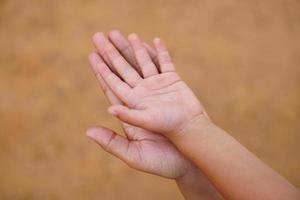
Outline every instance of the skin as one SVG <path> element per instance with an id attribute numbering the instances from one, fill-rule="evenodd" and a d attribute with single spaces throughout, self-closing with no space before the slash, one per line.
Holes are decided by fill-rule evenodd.
<path id="1" fill-rule="evenodd" d="M 98 49 L 103 58 L 107 57 L 108 63 L 112 65 L 111 69 L 97 54 L 92 54 L 90 58 L 98 61 L 93 64 L 95 72 L 123 104 L 113 105 L 107 110 L 123 122 L 160 134 L 169 139 L 177 148 L 182 153 L 196 165 L 209 179 L 222 195 L 226 199 L 238 200 L 263 199 L 300 199 L 299 190 L 292 185 L 285 179 L 262 162 L 227 133 L 212 123 L 209 119 L 202 105 L 190 89 L 180 78 L 176 72 L 167 49 L 159 38 L 154 39 L 154 45 L 157 55 L 158 69 L 152 60 L 145 46 L 141 42 L 136 34 L 131 34 L 128 39 L 134 51 L 137 67 L 129 64 L 123 56 L 118 53 L 112 44 L 104 42 L 103 49 Z M 193 176 L 189 176 L 185 187 L 179 187 L 185 191 L 185 197 L 188 199 L 194 191 L 187 188 L 194 188 Z M 102 34 L 96 34 L 94 38 L 95 43 L 103 42 Z"/>
<path id="2" fill-rule="evenodd" d="M 177 183 L 184 196 L 188 199 L 221 199 L 220 195 L 204 175 L 195 165 L 179 152 L 177 148 L 164 136 L 155 132 L 144 129 L 122 122 L 122 127 L 127 137 L 122 137 L 106 127 L 97 127 L 91 128 L 87 131 L 87 135 L 107 151 L 118 157 L 125 162 L 131 167 L 141 171 L 176 180 Z M 147 72 L 143 71 L 139 67 L 132 47 L 128 41 L 118 30 L 114 30 L 109 35 L 109 40 L 101 33 L 97 33 L 93 38 L 94 44 L 99 53 L 92 53 L 89 58 L 92 68 L 105 94 L 110 102 L 113 106 L 124 105 L 124 103 L 110 88 L 103 79 L 98 70 L 98 64 L 105 61 L 111 70 L 120 76 L 109 57 L 110 51 L 115 51 L 114 53 L 124 57 L 122 60 L 132 66 L 141 77 L 158 73 L 159 67 L 156 50 L 146 44 L 142 44 L 144 49 L 147 53 L 154 64 L 153 69 Z M 115 50 L 107 50 L 108 45 L 114 45 L 109 47 Z"/>
<path id="3" fill-rule="evenodd" d="M 260 160 L 237 141 L 224 131 L 206 119 L 199 117 L 187 125 L 182 131 L 179 137 L 174 137 L 172 140 L 175 145 L 191 160 L 203 171 L 215 186 L 225 199 L 234 200 L 250 200 L 254 199 L 275 200 L 289 199 L 290 200 L 296 200 L 300 199 L 300 194 L 299 190 L 276 172 Z"/>
<path id="4" fill-rule="evenodd" d="M 137 62 L 144 76 L 142 76 L 119 54 L 112 44 L 106 42 L 102 34 L 99 33 L 94 36 L 94 42 L 99 44 L 103 43 L 103 49 L 98 49 L 100 53 L 104 58 L 105 54 L 114 68 L 112 71 L 99 56 L 96 69 L 103 79 L 120 100 L 125 103 L 122 105 L 114 105 L 110 107 L 108 111 L 112 114 L 116 116 L 124 122 L 156 132 L 170 133 L 182 128 L 185 124 L 183 122 L 187 122 L 200 115 L 206 116 L 206 112 L 196 97 L 184 82 L 180 78 L 176 72 L 168 52 L 162 42 L 157 37 L 154 41 L 154 44 L 160 66 L 159 72 L 151 59 L 146 49 L 142 44 L 136 34 L 131 34 L 128 38 L 131 45 L 134 50 Z M 97 55 L 92 53 L 91 57 L 96 60 Z M 117 76 L 113 71 L 116 71 L 120 77 Z M 161 115 L 158 113 L 169 113 Z"/>

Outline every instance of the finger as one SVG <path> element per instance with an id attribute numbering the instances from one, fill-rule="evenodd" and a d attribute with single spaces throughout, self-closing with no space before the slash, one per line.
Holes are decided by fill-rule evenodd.
<path id="1" fill-rule="evenodd" d="M 146 49 L 142 44 L 140 40 L 136 34 L 130 34 L 128 38 L 128 39 L 130 43 L 133 48 L 135 55 L 137 61 L 140 67 L 144 78 L 158 74 L 158 71 L 156 67 L 152 61 Z"/>
<path id="2" fill-rule="evenodd" d="M 102 89 L 105 95 L 109 101 L 112 105 L 123 105 L 123 103 L 112 91 L 105 82 L 101 76 L 97 76 L 97 80 L 98 79 Z M 132 126 L 128 124 L 121 121 L 122 127 L 128 139 L 129 138 L 133 138 L 134 133 L 131 131 L 129 130 L 134 130 L 128 127 L 132 127 Z M 97 60 L 100 58 L 96 57 L 95 58 L 97 61 L 94 62 L 99 62 L 102 60 Z M 96 68 L 94 71 L 97 70 Z"/>
<path id="3" fill-rule="evenodd" d="M 133 165 L 138 159 L 138 153 L 137 151 L 133 151 L 130 149 L 134 148 L 134 143 L 131 143 L 128 139 L 117 134 L 111 130 L 103 127 L 98 127 L 96 128 L 91 128 L 87 130 L 87 136 L 93 140 L 97 143 L 106 151 L 114 155 L 125 162 L 129 165 Z"/>
<path id="4" fill-rule="evenodd" d="M 101 79 L 99 81 L 101 85 L 101 86 L 103 89 L 103 91 L 109 102 L 113 105 L 123 105 L 122 101 L 117 97 L 107 85 L 101 76 L 97 76 L 97 79 Z"/>
<path id="5" fill-rule="evenodd" d="M 137 85 L 141 80 L 140 76 L 133 67 L 131 67 L 121 54 L 118 51 L 108 40 L 104 35 L 103 33 L 97 33 L 93 36 L 93 40 L 95 44 L 95 45 L 99 51 L 99 52 L 103 57 L 107 56 L 109 61 L 114 68 L 123 79 L 128 84 L 133 87 Z"/>
<path id="6" fill-rule="evenodd" d="M 128 41 L 119 30 L 114 30 L 110 32 L 109 37 L 110 40 L 113 44 L 124 57 L 138 72 L 138 73 L 142 74 L 141 70 L 135 58 L 134 52 L 132 47 Z M 155 65 L 158 66 L 158 61 L 155 49 L 146 43 L 143 43 L 143 44 Z"/>
<path id="7" fill-rule="evenodd" d="M 123 103 L 111 90 L 105 82 L 101 76 L 97 76 L 97 80 L 98 79 L 102 89 L 105 95 L 109 101 L 112 105 L 123 105 Z M 130 129 L 127 127 L 131 126 L 121 121 L 122 126 L 125 133 L 127 137 L 132 138 L 132 135 L 130 131 L 126 131 Z M 100 62 L 99 58 L 96 57 L 97 61 L 95 62 Z"/>
<path id="8" fill-rule="evenodd" d="M 149 55 L 151 58 L 153 62 L 156 66 L 158 70 L 160 70 L 159 68 L 159 64 L 156 51 L 155 50 L 155 49 L 146 43 L 143 43 L 143 45 L 146 49 L 147 50 Z"/>
<path id="9" fill-rule="evenodd" d="M 123 105 L 123 103 L 109 88 L 104 81 L 103 79 L 101 82 L 104 86 L 101 87 L 107 89 L 103 89 L 105 95 L 109 101 L 112 105 Z M 135 127 L 134 127 L 122 121 L 120 121 L 123 130 L 126 136 L 126 137 L 130 139 L 134 137 L 136 132 L 135 130 L 139 128 Z M 100 79 L 102 79 L 101 77 Z"/>
<path id="10" fill-rule="evenodd" d="M 129 124 L 142 128 L 146 129 L 151 130 L 152 127 L 147 126 L 150 124 L 148 122 L 150 121 L 149 116 L 150 115 L 144 114 L 144 111 L 139 110 L 131 109 L 125 106 L 121 105 L 117 105 L 109 107 L 108 112 L 113 115 L 117 117 L 122 121 Z"/>
<path id="11" fill-rule="evenodd" d="M 91 53 L 89 57 L 89 60 L 93 70 L 95 74 L 101 85 L 102 85 L 106 84 L 115 95 L 122 101 L 128 104 L 132 104 L 130 97 L 131 88 L 110 70 L 101 58 L 97 53 Z M 104 79 L 104 83 L 103 82 Z"/>
<path id="12" fill-rule="evenodd" d="M 102 58 L 112 71 L 116 74 L 118 74 L 118 73 L 110 61 L 108 56 L 105 52 L 103 47 L 102 49 L 103 44 L 101 45 L 99 45 L 94 42 L 94 38 L 97 33 L 93 36 L 93 43 L 98 52 L 101 56 Z"/>
<path id="13" fill-rule="evenodd" d="M 109 37 L 110 40 L 113 44 L 124 57 L 129 63 L 130 65 L 134 67 L 137 72 L 141 75 L 142 75 L 141 70 L 135 58 L 134 52 L 132 47 L 128 41 L 122 34 L 119 30 L 114 30 L 110 32 Z"/>
<path id="14" fill-rule="evenodd" d="M 98 79 L 102 89 L 107 98 L 112 105 L 123 105 L 123 103 L 112 91 L 105 82 L 101 76 L 97 76 L 97 80 Z M 132 138 L 135 133 L 132 131 L 130 131 L 134 129 L 128 127 L 132 127 L 132 126 L 126 123 L 121 121 L 122 127 L 127 137 L 128 138 Z M 96 61 L 92 61 L 95 62 L 101 62 L 101 58 L 95 57 Z M 92 71 L 96 71 L 98 69 L 96 69 Z"/>
<path id="15" fill-rule="evenodd" d="M 90 61 L 94 72 L 103 91 L 106 96 L 111 104 L 113 105 L 117 105 L 122 104 L 122 103 L 118 97 L 113 93 L 109 87 L 105 82 L 101 76 L 97 75 L 98 74 L 97 70 L 97 64 L 95 63 L 99 63 L 101 62 L 101 58 L 98 56 L 95 56 L 91 55 L 90 57 Z M 93 53 L 95 54 L 97 55 L 97 53 Z"/>
<path id="16" fill-rule="evenodd" d="M 166 47 L 162 42 L 160 38 L 155 38 L 154 41 L 154 45 L 157 52 L 159 64 L 160 65 L 160 69 L 162 73 L 167 72 L 174 72 L 175 70 L 174 64 L 173 64 L 169 53 Z"/>

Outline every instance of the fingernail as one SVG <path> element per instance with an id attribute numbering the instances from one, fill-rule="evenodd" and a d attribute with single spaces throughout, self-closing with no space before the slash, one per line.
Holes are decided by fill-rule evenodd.
<path id="1" fill-rule="evenodd" d="M 102 32 L 98 32 L 94 34 L 93 37 L 93 41 L 100 44 L 104 44 L 105 42 L 105 37 L 103 33 Z"/>

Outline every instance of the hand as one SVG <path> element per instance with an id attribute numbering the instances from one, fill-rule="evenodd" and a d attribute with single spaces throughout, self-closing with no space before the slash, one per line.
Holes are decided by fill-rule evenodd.
<path id="1" fill-rule="evenodd" d="M 136 169 L 161 176 L 174 179 L 183 176 L 189 171 L 195 168 L 176 148 L 167 138 L 159 134 L 124 123 L 122 123 L 123 129 L 127 137 L 127 138 L 121 136 L 106 128 L 93 128 L 88 130 L 88 135 L 103 147 L 107 151 L 115 155 L 124 161 L 130 166 Z M 139 71 L 139 69 L 134 56 L 133 50 L 128 42 L 119 31 L 112 31 L 109 38 L 117 49 L 136 70 Z M 103 89 L 110 102 L 115 106 L 119 105 L 123 105 L 123 103 L 112 91 L 98 74 L 98 64 L 103 62 L 96 52 L 90 55 L 90 62 Z M 95 43 L 100 52 L 105 52 L 104 46 L 110 42 L 102 35 L 100 35 L 101 39 L 106 42 L 100 44 L 96 42 Z M 152 57 L 153 60 L 156 60 L 156 51 L 149 46 L 147 46 L 148 51 Z M 102 54 L 107 63 L 110 63 L 107 54 Z M 95 41 L 99 41 L 96 38 Z"/>
<path id="2" fill-rule="evenodd" d="M 135 56 L 137 64 L 131 65 L 126 60 L 110 42 L 106 39 L 102 33 L 99 33 L 94 35 L 94 42 L 106 63 L 98 55 L 93 53 L 91 57 L 94 61 L 94 70 L 98 77 L 101 77 L 108 86 L 113 92 L 125 105 L 114 105 L 109 108 L 109 112 L 117 117 L 124 122 L 156 132 L 162 133 L 169 138 L 172 134 L 180 132 L 191 120 L 200 117 L 208 117 L 203 107 L 193 93 L 188 87 L 180 78 L 176 72 L 168 51 L 160 39 L 156 38 L 154 41 L 155 50 L 157 53 L 157 61 L 159 65 L 158 70 L 148 53 L 147 48 L 141 42 L 136 34 L 132 34 L 128 37 L 130 44 L 126 47 L 132 46 Z M 110 69 L 106 62 L 111 65 Z"/>
<path id="3" fill-rule="evenodd" d="M 209 181 L 195 165 L 185 158 L 169 140 L 162 135 L 122 122 L 122 124 L 126 137 L 123 137 L 104 127 L 92 128 L 87 131 L 87 135 L 94 140 L 106 150 L 119 158 L 125 162 L 131 167 L 136 169 L 142 171 L 169 178 L 176 179 L 178 185 L 184 196 L 188 199 L 221 199 L 219 194 Z M 112 31 L 109 36 L 109 38 L 116 48 L 129 63 L 129 64 L 135 68 L 138 73 L 142 75 L 142 71 L 139 67 L 134 55 L 133 49 L 128 42 L 119 31 Z M 104 92 L 113 105 L 122 105 L 124 104 L 105 82 L 98 72 L 98 63 L 103 62 L 97 53 L 90 54 L 90 62 Z M 110 61 L 105 48 L 109 42 L 101 33 L 100 35 L 101 39 L 100 44 L 95 34 L 95 44 L 99 52 L 105 61 L 109 66 L 111 70 L 116 71 Z M 157 54 L 155 50 L 148 45 L 144 43 L 144 45 L 154 63 L 158 66 Z"/>
<path id="4" fill-rule="evenodd" d="M 207 122 L 208 116 L 198 100 L 176 74 L 168 52 L 159 39 L 154 41 L 158 60 L 153 62 L 147 51 L 147 47 L 141 43 L 136 35 L 131 35 L 129 39 L 135 53 L 136 62 L 130 62 L 126 54 L 132 55 L 129 44 L 125 49 L 121 48 L 116 49 L 102 34 L 95 34 L 94 41 L 104 61 L 97 53 L 91 54 L 90 61 L 97 76 L 106 94 L 114 105 L 108 110 L 122 121 L 127 138 L 118 135 L 106 128 L 94 128 L 89 130 L 87 134 L 105 149 L 127 162 L 130 166 L 140 170 L 171 178 L 175 178 L 186 199 L 217 199 L 222 198 L 208 180 L 197 168 L 182 156 L 172 144 L 164 137 L 155 133 L 162 133 L 171 139 L 173 134 L 190 132 L 199 133 L 206 129 L 207 136 L 205 142 L 199 145 L 203 135 L 195 134 L 186 134 L 184 138 L 173 141 L 181 151 L 198 165 L 227 199 L 253 199 L 280 198 L 299 199 L 299 191 L 283 178 L 264 164 L 225 132 L 219 128 Z M 238 186 L 251 182 L 246 192 Z M 123 57 L 118 51 L 122 51 Z M 141 128 L 152 130 L 151 132 Z M 228 174 L 228 169 L 232 170 Z M 275 188 L 276 193 L 272 192 Z"/>

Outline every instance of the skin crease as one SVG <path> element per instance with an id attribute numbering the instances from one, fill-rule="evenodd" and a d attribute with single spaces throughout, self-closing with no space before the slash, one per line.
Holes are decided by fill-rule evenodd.
<path id="1" fill-rule="evenodd" d="M 98 143 L 106 150 L 124 161 L 130 166 L 138 170 L 169 178 L 175 179 L 184 196 L 188 199 L 221 199 L 220 195 L 198 168 L 190 161 L 183 156 L 178 150 L 165 136 L 122 122 L 122 126 L 127 138 L 125 138 L 104 127 L 97 127 L 91 128 L 87 131 L 87 135 Z M 168 81 L 163 84 L 164 86 L 152 84 L 154 81 L 162 83 L 166 79 L 158 77 L 153 79 L 152 75 L 158 74 L 159 68 L 156 50 L 146 44 L 142 44 L 147 53 L 149 53 L 149 58 L 155 63 L 152 69 L 147 71 L 143 71 L 139 67 L 138 63 L 135 58 L 134 52 L 132 47 L 128 41 L 118 30 L 114 30 L 109 35 L 109 40 L 106 39 L 103 34 L 96 34 L 93 38 L 94 43 L 99 53 L 92 53 L 89 58 L 93 70 L 106 96 L 113 106 L 124 105 L 124 103 L 107 85 L 98 71 L 99 63 L 103 62 L 102 57 L 113 72 L 118 73 L 106 52 L 112 53 L 113 50 L 108 50 L 107 45 L 113 44 L 117 51 L 121 53 L 129 64 L 136 70 L 138 76 L 149 76 L 151 81 L 144 82 L 146 83 L 137 88 L 136 92 L 143 94 L 142 87 L 149 88 L 150 91 L 154 89 L 160 92 L 166 92 L 173 89 L 170 85 Z M 170 72 L 168 75 L 174 82 L 178 82 L 179 78 L 177 75 Z M 168 97 L 166 103 L 176 97 L 176 94 Z M 152 101 L 150 92 L 148 94 L 147 101 Z M 135 106 L 142 109 L 142 103 Z"/>
<path id="2" fill-rule="evenodd" d="M 130 65 L 112 44 L 99 32 L 94 37 L 94 42 L 101 56 L 96 53 L 91 54 L 90 60 L 94 70 L 100 82 L 104 82 L 110 90 L 123 103 L 110 106 L 108 111 L 123 122 L 160 134 L 167 138 L 189 159 L 208 177 L 224 198 L 233 200 L 272 199 L 300 199 L 299 190 L 292 185 L 285 179 L 265 164 L 228 134 L 210 121 L 203 107 L 196 97 L 188 87 L 177 74 L 166 47 L 158 37 L 153 41 L 157 55 L 158 69 L 152 60 L 146 46 L 142 44 L 136 34 L 131 34 L 128 39 L 134 51 L 136 61 L 136 65 Z M 88 132 L 89 136 L 113 153 L 126 161 L 126 153 L 129 144 L 126 139 L 114 134 L 108 129 L 97 132 L 93 129 Z M 187 199 L 197 199 L 204 196 L 212 199 L 216 197 L 210 190 L 202 190 L 196 186 L 202 182 L 204 175 L 194 175 L 195 170 L 188 170 L 179 182 L 179 187 Z M 145 165 L 150 173 L 154 168 L 148 166 L 154 163 L 162 163 L 157 160 Z M 139 164 L 132 162 L 131 155 L 128 164 L 138 168 Z M 164 149 L 169 145 L 163 145 Z M 194 191 L 201 191 L 200 194 Z"/>

